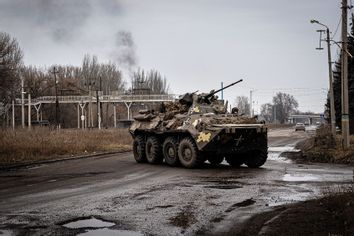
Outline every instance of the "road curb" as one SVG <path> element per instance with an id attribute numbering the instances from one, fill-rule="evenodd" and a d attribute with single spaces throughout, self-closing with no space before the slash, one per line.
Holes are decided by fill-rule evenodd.
<path id="1" fill-rule="evenodd" d="M 34 166 L 38 165 L 47 164 L 64 161 L 80 159 L 95 157 L 104 156 L 113 154 L 126 153 L 131 152 L 131 150 L 129 151 L 122 151 L 108 152 L 104 152 L 89 154 L 81 155 L 77 156 L 73 156 L 62 158 L 53 159 L 47 160 L 37 161 L 25 163 L 21 163 L 17 164 L 0 166 L 0 171 L 5 171 L 23 168 Z"/>

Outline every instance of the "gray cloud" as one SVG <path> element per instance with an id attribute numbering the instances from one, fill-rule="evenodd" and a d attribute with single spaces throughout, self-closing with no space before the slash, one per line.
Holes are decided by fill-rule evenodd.
<path id="1" fill-rule="evenodd" d="M 94 13 L 96 7 L 102 11 L 102 14 L 115 14 L 120 11 L 121 8 L 118 2 L 114 0 L 107 0 L 103 1 L 95 0 L 2 0 L 0 4 L 0 13 L 3 17 L 12 21 L 11 23 L 16 22 L 16 21 L 22 25 L 27 25 L 27 27 L 41 28 L 44 32 L 48 32 L 49 36 L 56 42 L 68 43 L 76 38 L 89 19 Z"/>
<path id="2" fill-rule="evenodd" d="M 107 0 L 105 1 L 96 1 L 97 6 L 102 10 L 104 14 L 108 14 L 114 16 L 115 16 L 118 14 L 122 13 L 122 7 L 118 0 Z"/>
<path id="3" fill-rule="evenodd" d="M 46 28 L 50 31 L 52 38 L 56 41 L 61 42 L 65 42 L 72 39 L 77 31 L 79 29 L 84 25 L 90 15 L 92 11 L 91 7 L 88 1 L 84 0 L 77 0 L 73 1 L 69 0 L 35 0 L 34 3 L 38 13 L 35 20 L 38 25 Z"/>

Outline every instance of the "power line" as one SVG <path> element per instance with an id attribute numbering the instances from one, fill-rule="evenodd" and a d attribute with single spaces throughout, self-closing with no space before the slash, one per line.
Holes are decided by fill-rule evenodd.
<path id="1" fill-rule="evenodd" d="M 257 91 L 271 91 L 269 90 L 273 91 L 286 90 L 322 90 L 325 88 L 304 88 L 298 87 L 300 88 L 277 88 L 261 89 L 257 89 Z"/>
<path id="2" fill-rule="evenodd" d="M 52 73 L 54 75 L 55 95 L 55 105 L 56 103 L 55 109 L 56 107 L 55 112 L 55 116 L 56 126 L 59 127 L 60 123 L 59 115 L 60 113 L 59 107 L 58 94 L 57 83 L 57 79 L 56 75 L 59 73 L 58 69 L 54 66 L 53 70 L 49 73 Z"/>
<path id="3" fill-rule="evenodd" d="M 341 23 L 341 19 L 342 21 L 341 17 L 340 17 L 335 31 L 332 37 L 333 40 L 336 35 L 338 31 L 339 27 Z"/>

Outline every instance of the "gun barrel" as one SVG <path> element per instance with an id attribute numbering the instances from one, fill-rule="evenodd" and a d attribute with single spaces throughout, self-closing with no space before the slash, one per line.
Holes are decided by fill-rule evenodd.
<path id="1" fill-rule="evenodd" d="M 243 79 L 241 79 L 224 87 L 211 93 L 206 96 L 206 98 L 208 98 L 219 92 L 232 86 L 238 83 L 243 81 Z"/>

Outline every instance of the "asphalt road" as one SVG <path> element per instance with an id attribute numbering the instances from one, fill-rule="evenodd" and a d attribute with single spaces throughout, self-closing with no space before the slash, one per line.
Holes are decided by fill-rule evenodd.
<path id="1" fill-rule="evenodd" d="M 283 129 L 269 131 L 269 151 L 268 160 L 262 168 L 250 169 L 246 167 L 233 168 L 224 163 L 216 168 L 206 163 L 203 168 L 193 170 L 162 165 L 136 164 L 131 152 L 45 164 L 11 171 L 0 171 L 0 234 L 9 235 L 168 235 L 202 235 L 206 234 L 221 235 L 242 226 L 243 222 L 256 213 L 273 209 L 272 207 L 318 197 L 332 188 L 337 189 L 353 182 L 353 168 L 342 165 L 316 164 L 297 164 L 280 156 L 281 152 L 291 150 L 296 143 L 308 136 L 308 133 Z M 80 220 L 77 226 L 65 225 Z"/>

